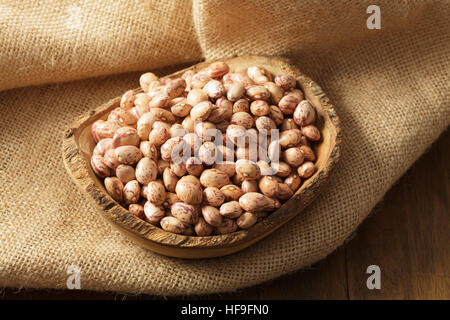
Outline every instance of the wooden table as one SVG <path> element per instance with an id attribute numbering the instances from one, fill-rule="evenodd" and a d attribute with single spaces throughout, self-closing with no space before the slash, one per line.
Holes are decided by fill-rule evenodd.
<path id="1" fill-rule="evenodd" d="M 442 135 L 439 139 L 398 182 L 386 195 L 360 227 L 353 238 L 325 259 L 309 268 L 275 280 L 230 294 L 225 294 L 179 298 L 200 299 L 450 299 L 450 174 L 450 130 Z M 162 298 L 146 295 L 128 296 L 112 293 L 103 293 L 80 291 L 34 290 L 19 290 L 10 288 L 0 293 L 0 298 L 7 299 L 158 299 Z M 381 290 L 369 290 L 366 285 L 367 276 L 366 270 L 369 265 L 379 265 L 381 272 Z"/>

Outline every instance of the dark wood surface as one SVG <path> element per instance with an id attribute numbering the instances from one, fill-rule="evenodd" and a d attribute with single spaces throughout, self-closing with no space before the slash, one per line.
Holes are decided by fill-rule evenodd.
<path id="1" fill-rule="evenodd" d="M 272 281 L 233 293 L 192 297 L 178 297 L 194 299 L 450 299 L 450 235 L 449 231 L 450 219 L 450 131 L 446 131 L 439 139 L 390 190 L 360 227 L 353 238 L 325 259 L 308 268 Z M 125 296 L 121 294 L 78 291 L 39 290 L 7 288 L 0 293 L 0 299 L 162 299 L 158 297 L 145 295 L 133 296 Z M 381 290 L 369 290 L 366 286 L 366 268 L 370 265 L 378 265 L 381 270 Z"/>

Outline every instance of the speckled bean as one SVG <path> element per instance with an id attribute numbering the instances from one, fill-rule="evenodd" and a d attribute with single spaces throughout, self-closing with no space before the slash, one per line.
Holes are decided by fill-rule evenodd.
<path id="1" fill-rule="evenodd" d="M 301 133 L 302 132 L 306 137 L 306 138 L 312 141 L 316 141 L 320 140 L 321 136 L 320 132 L 317 127 L 316 127 L 313 125 L 309 125 L 302 127 Z"/>
<path id="2" fill-rule="evenodd" d="M 219 207 L 225 200 L 225 195 L 218 188 L 214 187 L 208 187 L 203 190 L 203 203 L 214 207 Z"/>
<path id="3" fill-rule="evenodd" d="M 245 89 L 243 85 L 239 83 L 234 83 L 227 86 L 227 96 L 228 100 L 233 101 L 231 102 L 237 101 L 242 98 L 245 92 Z"/>
<path id="4" fill-rule="evenodd" d="M 216 62 L 211 64 L 210 64 L 207 69 L 207 73 L 211 78 L 216 79 L 220 78 L 226 74 L 229 70 L 229 66 L 224 62 Z"/>
<path id="5" fill-rule="evenodd" d="M 180 180 L 176 185 L 175 191 L 177 195 L 180 199 L 181 200 L 189 204 L 194 204 L 192 205 L 201 204 L 203 200 L 203 191 L 200 185 L 184 180 Z"/>
<path id="6" fill-rule="evenodd" d="M 175 160 L 177 156 L 179 156 L 182 152 L 185 145 L 185 143 L 183 139 L 183 137 L 173 137 L 164 142 L 161 146 L 160 151 L 161 158 L 166 161 Z"/>
<path id="7" fill-rule="evenodd" d="M 270 102 L 274 104 L 278 105 L 278 104 L 284 95 L 284 92 L 282 88 L 273 82 L 268 82 L 264 84 L 264 85 L 270 93 Z"/>
<path id="8" fill-rule="evenodd" d="M 247 73 L 248 77 L 254 81 L 257 84 L 261 85 L 271 81 L 272 77 L 269 72 L 265 69 L 261 67 L 256 66 L 252 66 L 247 69 Z"/>
<path id="9" fill-rule="evenodd" d="M 313 106 L 311 105 L 309 101 L 305 100 L 302 100 L 297 106 L 294 112 L 293 117 L 294 121 L 300 126 L 305 126 L 314 123 L 316 114 L 315 115 L 315 110 Z"/>
<path id="10" fill-rule="evenodd" d="M 226 173 L 229 177 L 233 177 L 231 176 L 235 175 L 235 162 L 229 161 L 225 161 L 220 163 L 215 163 L 213 166 L 213 168 L 221 171 Z"/>
<path id="11" fill-rule="evenodd" d="M 183 98 L 183 99 L 172 106 L 171 107 L 171 111 L 175 116 L 180 117 L 184 117 L 188 115 L 193 107 L 193 106 L 187 103 L 185 98 Z"/>
<path id="12" fill-rule="evenodd" d="M 94 148 L 93 150 L 93 154 L 96 155 L 104 156 L 106 152 L 114 148 L 113 145 L 113 139 L 111 138 L 107 138 L 100 140 Z"/>
<path id="13" fill-rule="evenodd" d="M 137 122 L 137 133 L 141 140 L 148 140 L 149 134 L 155 121 L 155 118 L 153 113 L 147 112 L 141 116 Z"/>
<path id="14" fill-rule="evenodd" d="M 192 106 L 194 106 L 198 104 L 203 101 L 208 101 L 208 95 L 201 89 L 194 89 L 190 91 L 189 92 L 186 99 L 186 103 Z"/>
<path id="15" fill-rule="evenodd" d="M 97 144 L 100 140 L 107 138 L 113 138 L 114 135 L 117 130 L 121 127 L 118 122 L 112 121 L 97 120 L 92 124 L 91 131 L 94 140 Z"/>
<path id="16" fill-rule="evenodd" d="M 134 146 L 121 146 L 115 149 L 115 153 L 118 159 L 121 164 L 134 164 L 138 162 L 142 157 L 142 153 L 138 147 Z"/>
<path id="17" fill-rule="evenodd" d="M 239 125 L 245 127 L 243 128 L 249 129 L 253 127 L 254 123 L 255 123 L 253 118 L 249 113 L 245 112 L 236 112 L 238 113 L 234 113 L 231 119 L 231 123 L 235 125 Z"/>
<path id="18" fill-rule="evenodd" d="M 138 181 L 136 180 L 131 180 L 125 184 L 123 191 L 123 199 L 125 204 L 128 204 L 137 203 L 139 199 L 140 195 L 140 185 Z"/>
<path id="19" fill-rule="evenodd" d="M 228 218 L 235 218 L 239 217 L 242 213 L 242 209 L 238 201 L 228 201 L 230 202 L 226 202 L 221 205 L 219 211 L 222 216 Z"/>
<path id="20" fill-rule="evenodd" d="M 303 163 L 304 159 L 304 152 L 298 147 L 292 147 L 285 150 L 282 155 L 284 161 L 291 166 L 296 167 L 300 166 Z"/>
<path id="21" fill-rule="evenodd" d="M 257 118 L 255 123 L 258 130 L 258 131 L 263 132 L 267 135 L 271 136 L 271 130 L 276 129 L 276 125 L 274 121 L 270 118 L 265 116 L 262 116 Z"/>
<path id="22" fill-rule="evenodd" d="M 226 93 L 226 90 L 224 86 L 220 81 L 216 80 L 209 80 L 203 88 L 203 89 L 211 99 L 216 99 L 222 96 Z"/>
<path id="23" fill-rule="evenodd" d="M 116 177 L 106 177 L 104 181 L 105 188 L 110 196 L 116 201 L 118 202 L 122 202 L 123 200 L 123 194 L 124 184 Z"/>
<path id="24" fill-rule="evenodd" d="M 213 226 L 209 225 L 205 220 L 203 217 L 199 217 L 197 222 L 194 227 L 194 229 L 195 233 L 199 236 L 211 236 L 214 230 Z"/>
<path id="25" fill-rule="evenodd" d="M 312 162 L 316 161 L 316 156 L 314 152 L 309 146 L 305 145 L 301 145 L 300 148 L 301 150 L 304 154 L 304 159 L 307 161 L 312 161 Z"/>
<path id="26" fill-rule="evenodd" d="M 257 221 L 257 217 L 254 213 L 250 212 L 245 212 L 236 220 L 236 224 L 237 224 L 239 228 L 244 229 L 248 229 L 254 225 L 255 225 Z"/>
<path id="27" fill-rule="evenodd" d="M 137 122 L 137 118 L 136 117 L 131 111 L 132 110 L 126 110 L 120 107 L 115 109 L 108 115 L 108 121 L 111 122 L 116 122 L 120 124 L 122 126 L 135 126 Z"/>
<path id="28" fill-rule="evenodd" d="M 206 187 L 215 187 L 220 188 L 224 186 L 225 185 L 229 184 L 229 179 L 228 175 L 224 172 L 216 169 L 208 169 L 203 171 L 200 177 L 200 181 L 203 186 Z"/>
<path id="29" fill-rule="evenodd" d="M 256 180 L 245 180 L 242 182 L 241 189 L 243 193 L 255 192 L 259 192 L 258 181 Z"/>
<path id="30" fill-rule="evenodd" d="M 282 177 L 286 177 L 290 174 L 292 169 L 291 168 L 288 164 L 282 161 L 278 162 L 275 162 L 271 163 L 271 166 L 273 170 L 275 170 L 277 176 Z"/>
<path id="31" fill-rule="evenodd" d="M 176 120 L 174 115 L 168 110 L 160 108 L 152 108 L 150 111 L 150 113 L 152 113 L 154 117 L 155 121 L 160 121 L 170 123 L 174 123 Z"/>
<path id="32" fill-rule="evenodd" d="M 261 174 L 261 172 L 259 166 L 255 163 L 249 160 L 245 159 L 240 159 L 236 161 L 236 172 L 237 172 L 244 177 L 244 180 L 256 180 L 260 178 Z"/>
<path id="33" fill-rule="evenodd" d="M 289 75 L 280 74 L 276 76 L 274 80 L 276 84 L 280 86 L 283 90 L 287 90 L 293 88 L 295 88 L 296 84 L 296 81 L 294 77 L 290 75 Z"/>
<path id="34" fill-rule="evenodd" d="M 148 157 L 144 157 L 137 163 L 135 172 L 136 178 L 137 181 L 142 184 L 148 184 L 152 181 L 156 180 L 157 174 L 157 166 L 155 162 L 149 158 Z"/>
<path id="35" fill-rule="evenodd" d="M 213 104 L 209 101 L 202 101 L 194 106 L 191 110 L 190 112 L 190 116 L 193 121 L 205 121 L 209 116 L 213 108 Z"/>
<path id="36" fill-rule="evenodd" d="M 216 146 L 213 142 L 205 142 L 199 149 L 198 153 L 198 157 L 201 161 L 201 162 L 207 166 L 210 166 L 216 162 L 217 147 Z"/>
<path id="37" fill-rule="evenodd" d="M 226 234 L 231 233 L 237 230 L 238 227 L 234 219 L 224 218 L 222 224 L 219 226 L 215 227 L 215 232 L 219 234 Z"/>
<path id="38" fill-rule="evenodd" d="M 198 122 L 195 124 L 194 131 L 197 135 L 202 141 L 206 141 L 210 140 L 210 138 L 215 136 L 216 132 L 216 131 L 211 129 L 216 129 L 216 128 L 215 124 L 207 121 L 202 121 L 204 122 Z"/>
<path id="39" fill-rule="evenodd" d="M 130 204 L 128 208 L 129 213 L 135 216 L 140 219 L 144 219 L 145 217 L 145 212 L 144 207 L 140 204 Z"/>
<path id="40" fill-rule="evenodd" d="M 196 207 L 190 204 L 185 203 L 181 202 L 176 202 L 178 203 L 174 203 L 171 207 L 171 213 L 174 217 L 183 222 L 189 224 L 194 224 L 198 221 L 199 215 L 199 213 Z"/>
<path id="41" fill-rule="evenodd" d="M 117 167 L 120 163 L 114 149 L 109 149 L 105 154 L 103 158 L 104 163 L 111 169 L 116 169 Z"/>
<path id="42" fill-rule="evenodd" d="M 291 173 L 288 177 L 285 178 L 284 183 L 285 184 L 289 186 L 293 192 L 296 192 L 299 188 L 301 183 L 301 179 L 299 175 L 295 173 Z"/>
<path id="43" fill-rule="evenodd" d="M 298 168 L 297 171 L 300 177 L 305 178 L 305 179 L 310 177 L 311 176 L 312 176 L 315 171 L 315 166 L 313 162 L 307 161 Z"/>
<path id="44" fill-rule="evenodd" d="M 282 148 L 288 148 L 297 146 L 300 142 L 301 141 L 302 133 L 300 130 L 296 129 L 289 129 L 291 130 L 282 131 L 279 136 L 279 143 Z"/>
<path id="45" fill-rule="evenodd" d="M 164 88 L 163 92 L 171 98 L 169 99 L 172 99 L 180 96 L 184 91 L 186 87 L 186 82 L 184 79 L 178 78 L 179 79 L 174 79 L 168 82 Z"/>
<path id="46" fill-rule="evenodd" d="M 91 166 L 93 170 L 99 177 L 104 178 L 110 176 L 111 172 L 111 169 L 105 164 L 104 159 L 102 156 L 98 155 L 93 155 L 91 158 Z"/>
<path id="47" fill-rule="evenodd" d="M 233 103 L 233 113 L 243 112 L 247 112 L 248 113 L 250 111 L 249 106 L 249 101 L 246 99 L 240 99 Z"/>
<path id="48" fill-rule="evenodd" d="M 175 189 L 177 184 L 179 180 L 179 177 L 175 174 L 171 168 L 168 167 L 164 169 L 163 174 L 163 179 L 164 185 L 169 192 L 175 192 Z"/>
<path id="49" fill-rule="evenodd" d="M 281 200 L 287 200 L 291 198 L 293 196 L 293 192 L 289 185 L 288 185 L 284 183 L 279 183 L 278 185 L 279 187 L 278 192 L 276 195 L 277 198 Z"/>
<path id="50" fill-rule="evenodd" d="M 157 147 L 163 145 L 170 137 L 171 139 L 171 135 L 168 128 L 162 127 L 158 127 L 153 129 L 152 129 L 148 137 L 148 141 L 149 141 L 151 145 L 153 145 Z"/>
<path id="51" fill-rule="evenodd" d="M 209 225 L 214 226 L 216 227 L 221 225 L 223 221 L 223 217 L 220 214 L 220 210 L 212 206 L 206 205 L 208 206 L 202 206 L 201 209 L 202 216 Z"/>
<path id="52" fill-rule="evenodd" d="M 291 115 L 294 113 L 295 109 L 300 101 L 295 95 L 289 94 L 283 97 L 278 104 L 278 106 L 282 112 L 286 115 Z"/>
<path id="53" fill-rule="evenodd" d="M 163 206 L 166 208 L 170 208 L 173 204 L 177 202 L 181 202 L 181 201 L 176 194 L 177 193 L 170 192 L 166 192 L 166 198 L 164 202 L 163 201 Z"/>
<path id="54" fill-rule="evenodd" d="M 148 92 L 149 90 L 150 83 L 155 82 L 153 81 L 158 81 L 159 79 L 156 75 L 150 72 L 148 72 L 141 75 L 139 80 L 140 84 L 141 87 L 144 92 Z"/>
<path id="55" fill-rule="evenodd" d="M 269 100 L 270 96 L 270 93 L 266 87 L 258 85 L 255 85 L 247 87 L 246 92 L 247 96 L 252 100 L 262 100 L 266 101 Z"/>
<path id="56" fill-rule="evenodd" d="M 271 105 L 270 108 L 271 110 L 269 116 L 275 123 L 278 127 L 282 123 L 284 119 L 284 115 L 281 111 L 279 107 L 275 105 Z"/>
<path id="57" fill-rule="evenodd" d="M 134 146 L 139 146 L 140 142 L 140 138 L 139 138 L 137 130 L 133 128 L 128 126 L 125 126 L 120 128 L 115 132 L 112 143 L 114 148 L 118 148 L 117 147 L 129 145 Z"/>
<path id="58" fill-rule="evenodd" d="M 292 118 L 285 118 L 287 119 L 283 119 L 280 129 L 281 131 L 285 131 L 294 129 L 298 129 L 298 126 Z"/>
<path id="59" fill-rule="evenodd" d="M 184 224 L 180 221 L 174 217 L 168 216 L 170 217 L 165 217 L 161 219 L 160 224 L 163 230 L 174 233 L 179 234 L 183 232 L 185 228 Z"/>
<path id="60" fill-rule="evenodd" d="M 298 89 L 292 88 L 290 89 L 285 91 L 285 95 L 292 95 L 296 97 L 300 101 L 304 100 L 304 95 L 302 91 Z"/>
<path id="61" fill-rule="evenodd" d="M 212 80 L 210 76 L 208 75 L 206 71 L 204 71 L 194 74 L 191 80 L 191 87 L 195 89 L 201 89 L 211 80 Z"/>
<path id="62" fill-rule="evenodd" d="M 259 190 L 265 195 L 269 197 L 275 197 L 277 194 L 279 190 L 279 183 L 271 176 L 264 176 L 259 180 L 258 184 Z"/>
<path id="63" fill-rule="evenodd" d="M 263 194 L 254 192 L 250 192 L 245 194 L 240 197 L 239 202 L 240 205 L 243 210 L 252 212 L 256 212 L 264 210 L 272 206 L 273 205 L 273 201 L 268 197 Z"/>
<path id="64" fill-rule="evenodd" d="M 148 200 L 149 201 L 158 206 L 162 205 L 166 199 L 166 191 L 164 185 L 160 182 L 155 181 L 151 181 L 147 186 L 146 191 L 146 196 Z"/>
<path id="65" fill-rule="evenodd" d="M 135 92 L 132 90 L 127 90 L 122 96 L 120 102 L 120 107 L 126 110 L 127 110 L 131 109 L 134 105 L 134 103 L 136 96 Z"/>
<path id="66" fill-rule="evenodd" d="M 189 174 L 195 176 L 200 176 L 202 171 L 203 171 L 203 166 L 201 162 L 198 158 L 192 157 L 191 157 L 186 160 L 186 169 Z"/>

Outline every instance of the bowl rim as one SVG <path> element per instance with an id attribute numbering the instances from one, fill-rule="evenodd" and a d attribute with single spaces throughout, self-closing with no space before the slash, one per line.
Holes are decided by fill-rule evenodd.
<path id="1" fill-rule="evenodd" d="M 248 60 L 257 65 L 270 65 L 276 63 L 283 72 L 293 75 L 303 91 L 307 90 L 315 100 L 314 106 L 320 105 L 324 112 L 325 123 L 329 123 L 335 130 L 334 145 L 322 168 L 316 171 L 313 176 L 304 181 L 300 189 L 285 203 L 278 209 L 248 229 L 234 232 L 229 234 L 208 236 L 191 236 L 171 233 L 166 231 L 132 215 L 109 195 L 97 177 L 97 182 L 92 176 L 93 172 L 88 161 L 82 153 L 77 142 L 77 134 L 84 130 L 94 118 L 98 119 L 120 102 L 120 96 L 112 99 L 73 122 L 72 126 L 64 132 L 62 149 L 64 164 L 69 174 L 78 186 L 86 192 L 88 197 L 109 221 L 119 225 L 127 231 L 145 240 L 156 244 L 170 247 L 204 249 L 224 248 L 236 246 L 242 246 L 244 242 L 253 243 L 263 238 L 286 223 L 298 214 L 316 198 L 324 186 L 340 158 L 341 153 L 342 135 L 340 121 L 334 107 L 319 85 L 284 58 L 258 55 L 246 55 L 237 57 L 223 58 L 199 63 L 163 77 L 176 77 L 189 70 L 199 70 L 216 61 L 241 61 Z M 296 208 L 295 212 L 287 212 L 289 207 Z M 136 93 L 142 90 L 135 88 Z"/>

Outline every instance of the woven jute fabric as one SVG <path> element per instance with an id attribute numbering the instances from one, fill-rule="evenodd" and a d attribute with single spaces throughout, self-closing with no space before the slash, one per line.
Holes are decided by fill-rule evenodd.
<path id="1" fill-rule="evenodd" d="M 450 6 L 447 1 L 376 1 L 381 9 L 381 30 L 370 30 L 366 28 L 367 8 L 372 1 L 224 1 L 112 1 L 42 1 L 38 2 L 2 1 L 0 7 L 0 91 L 0 287 L 66 288 L 67 267 L 74 264 L 81 269 L 81 288 L 136 293 L 142 292 L 162 295 L 195 294 L 229 291 L 259 283 L 299 269 L 326 257 L 349 237 L 391 186 L 450 124 L 450 40 Z M 344 137 L 341 159 L 326 189 L 312 204 L 292 221 L 262 241 L 239 253 L 230 256 L 205 260 L 185 260 L 161 256 L 136 246 L 105 222 L 64 170 L 61 152 L 62 132 L 79 116 L 137 85 L 139 73 L 131 71 L 145 71 L 176 64 L 250 53 L 287 57 L 303 71 L 321 85 L 335 106 L 342 122 Z M 157 70 L 162 75 L 169 70 Z"/>

